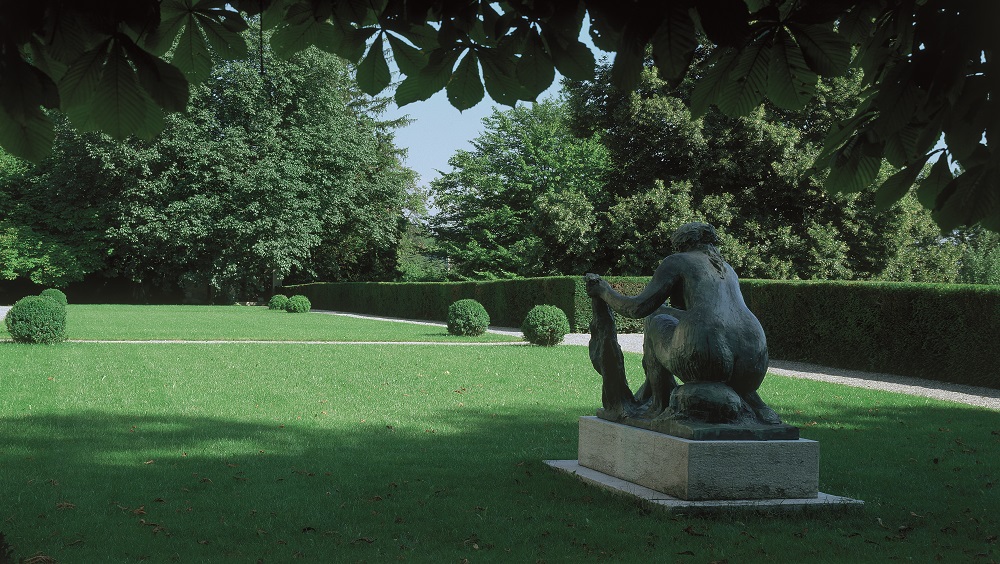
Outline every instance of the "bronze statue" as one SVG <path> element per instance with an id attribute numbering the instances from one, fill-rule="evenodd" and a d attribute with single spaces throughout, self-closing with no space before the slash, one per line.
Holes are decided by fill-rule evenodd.
<path id="1" fill-rule="evenodd" d="M 677 230 L 670 239 L 675 253 L 661 261 L 650 282 L 637 297 L 627 297 L 617 292 L 597 274 L 586 274 L 587 292 L 593 299 L 594 319 L 591 325 L 591 359 L 604 380 L 602 416 L 609 419 L 636 418 L 694 418 L 713 423 L 752 423 L 774 425 L 782 423 L 776 413 L 763 402 L 757 392 L 765 375 L 768 363 L 766 339 L 759 321 L 748 309 L 741 294 L 736 273 L 723 259 L 716 247 L 717 237 L 714 227 L 704 223 L 688 223 Z M 634 396 L 628 388 L 611 310 L 630 318 L 645 318 L 643 361 L 646 381 Z M 675 377 L 685 384 L 678 387 Z"/>

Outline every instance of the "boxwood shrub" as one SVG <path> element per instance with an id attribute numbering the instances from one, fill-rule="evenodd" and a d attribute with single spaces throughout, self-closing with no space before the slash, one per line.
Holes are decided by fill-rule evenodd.
<path id="1" fill-rule="evenodd" d="M 484 306 L 474 299 L 461 299 L 449 305 L 447 327 L 450 334 L 462 336 L 474 336 L 484 334 L 490 324 L 490 317 Z"/>
<path id="2" fill-rule="evenodd" d="M 290 298 L 282 294 L 276 294 L 270 298 L 268 302 L 268 308 L 271 310 L 284 310 Z"/>
<path id="3" fill-rule="evenodd" d="M 566 314 L 558 307 L 551 305 L 539 305 L 530 310 L 522 324 L 522 331 L 526 340 L 534 344 L 544 346 L 554 346 L 561 342 L 570 329 Z"/>
<path id="4" fill-rule="evenodd" d="M 285 310 L 290 313 L 303 313 L 311 311 L 311 304 L 309 299 L 303 295 L 295 295 L 288 298 L 288 299 L 285 305 Z"/>
<path id="5" fill-rule="evenodd" d="M 66 307 L 52 298 L 39 296 L 27 296 L 16 302 L 8 312 L 4 320 L 7 329 L 16 343 L 30 343 L 51 344 L 66 340 Z"/>
<path id="6" fill-rule="evenodd" d="M 41 291 L 39 295 L 42 297 L 47 297 L 56 301 L 64 306 L 68 306 L 68 300 L 66 294 L 60 290 L 55 288 L 48 288 Z"/>

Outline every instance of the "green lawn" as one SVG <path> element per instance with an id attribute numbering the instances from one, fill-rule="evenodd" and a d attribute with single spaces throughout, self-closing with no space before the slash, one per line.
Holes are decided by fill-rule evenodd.
<path id="1" fill-rule="evenodd" d="M 1000 428 L 997 413 L 950 403 L 771 376 L 761 393 L 804 437 L 821 441 L 821 491 L 866 500 L 864 512 L 837 516 L 679 517 L 584 484 L 549 469 L 542 460 L 576 458 L 578 416 L 592 414 L 600 402 L 600 382 L 583 347 L 452 347 L 403 345 L 192 344 L 64 344 L 42 347 L 0 343 L 0 528 L 21 558 L 40 552 L 63 562 L 329 562 L 333 561 L 508 562 L 611 560 L 637 562 L 869 562 L 890 560 L 997 561 Z M 636 378 L 641 372 L 638 355 L 627 354 L 627 370 Z M 250 334 L 231 326 L 221 338 Z M 328 318 L 261 312 L 287 318 Z M 382 323 L 389 335 L 398 325 Z"/>
<path id="2" fill-rule="evenodd" d="M 444 327 L 380 321 L 316 313 L 298 314 L 269 310 L 263 307 L 225 306 L 69 305 L 67 313 L 68 339 L 103 340 L 264 340 L 297 341 L 377 341 L 407 342 L 443 341 L 447 342 L 516 341 L 520 339 L 503 335 L 487 334 L 475 338 L 451 336 Z M 0 338 L 10 338 L 5 326 L 0 323 Z"/>

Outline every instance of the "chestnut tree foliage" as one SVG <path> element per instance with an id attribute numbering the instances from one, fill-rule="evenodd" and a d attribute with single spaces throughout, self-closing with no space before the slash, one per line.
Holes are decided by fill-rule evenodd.
<path id="1" fill-rule="evenodd" d="M 252 43 L 250 57 L 242 61 L 227 61 L 210 68 L 210 78 L 192 87 L 185 111 L 164 116 L 164 129 L 150 139 L 113 140 L 108 134 L 80 131 L 64 115 L 52 114 L 56 135 L 52 154 L 39 164 L 12 170 L 0 184 L 4 213 L 0 218 L 0 250 L 21 258 L 5 264 L 2 278 L 28 277 L 38 283 L 62 286 L 90 274 L 119 277 L 150 286 L 153 291 L 182 289 L 194 297 L 224 301 L 236 298 L 252 299 L 269 290 L 274 276 L 304 281 L 394 277 L 405 195 L 414 183 L 415 174 L 400 164 L 400 152 L 393 144 L 393 129 L 400 123 L 379 121 L 386 102 L 360 93 L 346 65 L 338 57 L 310 48 L 287 60 L 275 59 L 268 49 L 261 55 Z"/>
<path id="2" fill-rule="evenodd" d="M 38 167 L 0 151 L 0 280 L 27 279 L 38 285 L 62 287 L 68 282 L 82 279 L 86 274 L 105 268 L 107 244 L 103 234 L 110 218 L 109 202 L 114 198 L 105 191 L 106 186 L 89 184 L 80 180 L 99 176 L 104 173 L 100 164 L 86 156 L 90 148 L 80 142 L 66 145 L 57 144 L 49 160 L 59 166 L 65 174 L 50 176 L 38 174 Z M 66 120 L 56 116 L 56 131 L 67 132 Z"/>
<path id="3" fill-rule="evenodd" d="M 0 27 L 0 145 L 19 157 L 37 161 L 49 153 L 56 126 L 43 108 L 61 108 L 79 129 L 104 131 L 120 140 L 131 134 L 150 139 L 165 126 L 164 112 L 183 111 L 195 85 L 210 76 L 214 59 L 243 59 L 248 53 L 247 20 L 259 17 L 275 51 L 286 58 L 312 45 L 356 63 L 357 82 L 368 95 L 382 92 L 393 84 L 387 58 L 391 56 L 404 76 L 393 94 L 400 105 L 426 99 L 444 89 L 455 108 L 470 108 L 487 95 L 503 105 L 533 99 L 553 81 L 555 69 L 570 79 L 589 80 L 594 76 L 595 56 L 578 37 L 586 17 L 595 46 L 616 54 L 610 80 L 627 92 L 639 83 L 648 47 L 660 75 L 671 82 L 682 79 L 704 44 L 714 48 L 688 102 L 695 118 L 714 105 L 730 117 L 749 116 L 764 100 L 789 111 L 803 108 L 815 94 L 819 77 L 841 76 L 851 68 L 862 70 L 865 95 L 857 110 L 835 121 L 815 159 L 816 167 L 832 169 L 824 184 L 833 192 L 851 193 L 878 183 L 876 202 L 883 209 L 902 198 L 933 156 L 941 153 L 930 173 L 921 179 L 918 197 L 944 231 L 978 222 L 991 229 L 1000 229 L 1000 159 L 996 156 L 1000 125 L 997 79 L 1000 3 L 980 0 L 509 0 L 116 0 L 71 2 L 2 0 Z M 880 177 L 884 157 L 896 171 Z M 945 147 L 935 148 L 943 135 Z"/>

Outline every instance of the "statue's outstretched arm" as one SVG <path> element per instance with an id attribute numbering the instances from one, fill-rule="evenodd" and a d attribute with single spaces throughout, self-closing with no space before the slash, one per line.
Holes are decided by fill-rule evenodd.
<path id="1" fill-rule="evenodd" d="M 638 296 L 632 297 L 624 296 L 612 288 L 607 282 L 596 275 L 588 274 L 587 279 L 588 294 L 603 299 L 613 310 L 621 315 L 632 318 L 643 318 L 655 312 L 667 299 L 679 275 L 672 257 L 667 257 L 656 270 L 652 279 Z"/>

